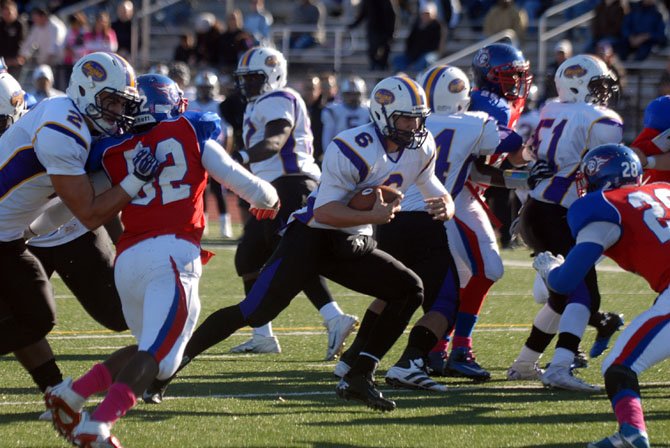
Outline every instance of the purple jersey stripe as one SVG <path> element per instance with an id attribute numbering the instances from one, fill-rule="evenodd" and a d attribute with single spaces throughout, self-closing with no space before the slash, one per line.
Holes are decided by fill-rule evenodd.
<path id="1" fill-rule="evenodd" d="M 348 146 L 345 142 L 337 138 L 333 140 L 333 141 L 340 150 L 351 162 L 355 166 L 359 173 L 359 178 L 358 182 L 362 182 L 366 179 L 369 172 L 369 168 L 367 164 L 363 158 L 352 148 Z"/>
<path id="2" fill-rule="evenodd" d="M 0 198 L 4 197 L 12 190 L 24 182 L 37 175 L 46 171 L 45 167 L 38 160 L 33 147 L 27 147 L 20 150 L 8 161 L 0 169 Z"/>

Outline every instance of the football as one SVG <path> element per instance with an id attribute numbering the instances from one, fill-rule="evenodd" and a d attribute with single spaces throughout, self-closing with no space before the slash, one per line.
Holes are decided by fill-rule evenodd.
<path id="1" fill-rule="evenodd" d="M 381 190 L 383 199 L 385 203 L 390 203 L 402 196 L 401 192 L 392 187 L 384 185 L 373 187 L 369 187 L 359 191 L 352 197 L 348 204 L 349 207 L 360 211 L 368 211 L 372 209 L 376 199 L 376 195 L 375 191 L 378 189 Z"/>

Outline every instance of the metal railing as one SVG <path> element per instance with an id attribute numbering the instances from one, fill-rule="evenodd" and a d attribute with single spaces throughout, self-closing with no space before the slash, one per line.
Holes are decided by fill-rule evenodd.
<path id="1" fill-rule="evenodd" d="M 595 12 L 591 11 L 563 23 L 555 28 L 548 30 L 548 21 L 549 17 L 554 16 L 572 7 L 584 2 L 584 0 L 568 0 L 546 10 L 539 19 L 538 30 L 538 66 L 534 71 L 538 79 L 545 74 L 547 63 L 547 52 L 546 45 L 548 40 L 553 38 L 570 29 L 591 21 L 595 16 Z"/>
<path id="2" fill-rule="evenodd" d="M 141 67 L 146 67 L 149 62 L 149 52 L 151 44 L 151 16 L 159 11 L 184 0 L 159 0 L 151 6 L 151 0 L 143 0 L 141 9 L 133 18 L 131 24 L 131 53 L 130 57 L 132 65 L 137 68 L 138 62 L 141 62 Z M 142 23 L 142 42 L 143 42 L 140 61 L 138 60 L 139 42 L 139 26 L 140 20 Z"/>
<path id="3" fill-rule="evenodd" d="M 300 56 L 303 52 L 306 59 L 317 58 L 312 62 L 329 62 L 332 58 L 333 70 L 340 73 L 344 57 L 351 56 L 357 49 L 356 40 L 352 33 L 347 27 L 341 26 L 331 26 L 321 27 L 309 25 L 291 25 L 289 26 L 274 26 L 271 31 L 271 39 L 279 50 L 288 58 L 291 57 Z M 292 49 L 290 46 L 292 33 L 314 33 L 318 35 L 322 35 L 321 44 L 316 46 L 305 49 Z"/>
<path id="4" fill-rule="evenodd" d="M 507 29 L 499 32 L 482 40 L 472 44 L 452 54 L 440 59 L 433 64 L 433 66 L 450 64 L 476 52 L 476 51 L 485 46 L 499 41 L 505 39 L 509 39 L 514 46 L 518 46 L 518 37 L 515 31 L 511 29 Z"/>
<path id="5" fill-rule="evenodd" d="M 57 13 L 57 15 L 63 22 L 67 23 L 67 18 L 72 14 L 77 12 L 82 11 L 88 8 L 104 2 L 106 0 L 85 0 L 61 9 Z"/>

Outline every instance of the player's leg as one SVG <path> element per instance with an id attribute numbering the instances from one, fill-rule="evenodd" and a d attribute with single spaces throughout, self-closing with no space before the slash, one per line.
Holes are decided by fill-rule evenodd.
<path id="1" fill-rule="evenodd" d="M 31 251 L 41 260 L 49 260 L 64 282 L 91 317 L 106 328 L 115 331 L 125 331 L 128 327 L 124 318 L 120 299 L 114 281 L 114 266 L 115 252 L 112 242 L 105 229 L 99 228 L 92 232 L 88 232 L 74 240 L 58 246 L 48 247 L 32 247 Z"/>
<path id="2" fill-rule="evenodd" d="M 652 307 L 635 318 L 619 337 L 614 346 L 602 365 L 605 381 L 605 387 L 620 429 L 614 435 L 589 445 L 595 447 L 606 447 L 618 440 L 625 439 L 630 446 L 648 447 L 649 443 L 646 432 L 646 425 L 642 405 L 638 377 L 641 373 L 670 356 L 670 347 L 667 343 L 670 333 L 670 293 L 666 289 L 657 299 Z"/>
<path id="3" fill-rule="evenodd" d="M 490 380 L 490 374 L 477 363 L 472 352 L 472 336 L 481 308 L 490 288 L 503 274 L 503 265 L 500 257 L 494 230 L 481 204 L 469 190 L 463 190 L 456 200 L 456 214 L 453 227 L 457 230 L 452 233 L 455 248 L 459 248 L 459 258 L 466 260 L 470 266 L 471 277 L 462 286 L 460 293 L 460 304 L 452 341 L 452 349 L 447 362 L 447 372 L 456 376 L 463 376 L 476 380 Z"/>

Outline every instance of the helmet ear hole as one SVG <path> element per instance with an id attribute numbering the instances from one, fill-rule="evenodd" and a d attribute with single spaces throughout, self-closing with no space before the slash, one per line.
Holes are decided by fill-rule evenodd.
<path id="1" fill-rule="evenodd" d="M 78 86 L 79 91 L 81 96 L 84 96 L 86 93 L 85 89 L 80 85 L 81 86 Z"/>

